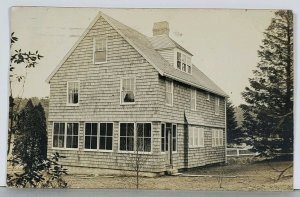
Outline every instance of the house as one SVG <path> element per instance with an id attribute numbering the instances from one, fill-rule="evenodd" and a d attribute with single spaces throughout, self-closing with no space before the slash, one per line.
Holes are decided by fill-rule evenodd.
<path id="1" fill-rule="evenodd" d="M 95 18 L 81 37 L 49 77 L 47 81 L 50 85 L 50 96 L 48 126 L 48 154 L 58 152 L 66 157 L 62 162 L 72 171 L 100 173 L 104 170 L 114 173 L 123 170 L 131 170 L 126 158 L 137 153 L 148 159 L 142 170 L 146 173 L 162 173 L 170 169 L 177 170 L 192 168 L 209 164 L 225 162 L 226 129 L 225 122 L 226 94 L 211 80 L 192 63 L 193 54 L 169 37 L 169 26 L 167 22 L 159 22 L 154 24 L 152 37 L 148 37 L 110 17 L 100 12 Z"/>

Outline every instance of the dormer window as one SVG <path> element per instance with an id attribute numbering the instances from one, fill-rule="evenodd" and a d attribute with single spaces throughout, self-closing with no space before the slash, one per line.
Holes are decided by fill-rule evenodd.
<path id="1" fill-rule="evenodd" d="M 106 47 L 107 43 L 106 38 L 100 37 L 95 37 L 94 40 L 94 63 L 97 64 L 106 62 L 107 58 L 107 45 Z"/>
<path id="2" fill-rule="evenodd" d="M 191 57 L 181 52 L 177 52 L 176 55 L 176 68 L 184 72 L 191 74 L 192 71 L 191 66 Z"/>

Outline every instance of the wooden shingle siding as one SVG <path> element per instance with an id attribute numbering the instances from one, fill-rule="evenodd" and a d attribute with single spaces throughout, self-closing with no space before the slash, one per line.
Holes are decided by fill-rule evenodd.
<path id="1" fill-rule="evenodd" d="M 174 49 L 160 49 L 162 50 L 157 50 L 157 51 L 163 58 L 167 60 L 170 64 L 171 65 L 173 66 L 174 64 L 174 60 L 175 56 L 174 53 Z"/>

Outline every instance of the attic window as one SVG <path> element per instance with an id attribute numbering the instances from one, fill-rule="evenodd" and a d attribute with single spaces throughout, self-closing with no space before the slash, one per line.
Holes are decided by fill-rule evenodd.
<path id="1" fill-rule="evenodd" d="M 94 62 L 95 64 L 100 63 L 106 62 L 107 56 L 107 42 L 106 38 L 100 37 L 95 37 L 94 40 Z"/>
<path id="2" fill-rule="evenodd" d="M 191 74 L 192 70 L 191 69 L 191 57 L 181 52 L 176 52 L 176 68 L 184 72 Z"/>

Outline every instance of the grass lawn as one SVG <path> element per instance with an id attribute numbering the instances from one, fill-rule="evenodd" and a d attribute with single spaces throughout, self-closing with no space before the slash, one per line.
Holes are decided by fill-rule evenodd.
<path id="1" fill-rule="evenodd" d="M 229 190 L 252 191 L 287 191 L 292 190 L 293 186 L 292 176 L 293 174 L 293 168 L 288 169 L 280 180 L 276 180 L 279 174 L 275 169 L 281 170 L 290 165 L 292 161 L 274 161 L 269 163 L 274 167 L 273 169 L 265 162 L 259 162 L 247 164 L 233 164 L 225 166 L 213 166 L 194 169 L 183 173 L 183 176 L 164 176 L 151 178 L 149 177 L 142 177 L 140 180 L 140 189 L 157 189 L 180 190 Z M 135 188 L 135 177 L 98 176 L 85 176 L 67 175 L 64 177 L 67 181 L 70 188 L 75 188 Z M 220 185 L 220 179 L 221 181 L 221 188 Z"/>

